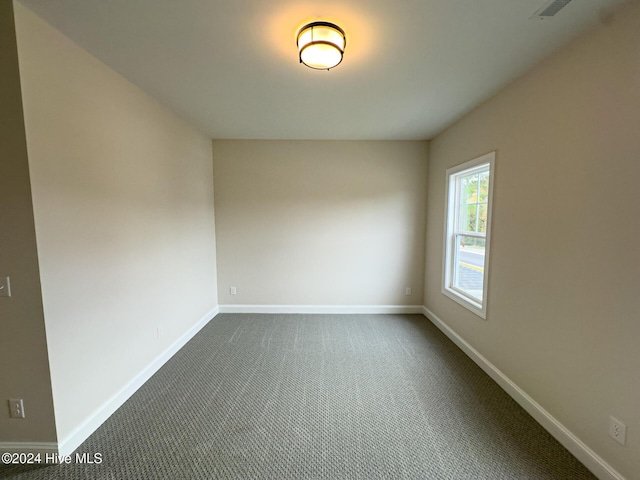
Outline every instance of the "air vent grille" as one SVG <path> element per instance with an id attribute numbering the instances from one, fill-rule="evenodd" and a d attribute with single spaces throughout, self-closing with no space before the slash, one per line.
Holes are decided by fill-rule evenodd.
<path id="1" fill-rule="evenodd" d="M 551 0 L 547 2 L 537 11 L 534 14 L 531 18 L 547 18 L 555 16 L 558 12 L 566 6 L 572 0 Z"/>

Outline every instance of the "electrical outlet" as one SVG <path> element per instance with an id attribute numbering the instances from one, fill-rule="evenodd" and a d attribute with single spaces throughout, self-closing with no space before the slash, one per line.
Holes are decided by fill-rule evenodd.
<path id="1" fill-rule="evenodd" d="M 230 286 L 230 293 L 231 295 L 235 295 L 237 294 L 237 290 L 236 287 L 232 286 L 231 288 Z"/>
<path id="2" fill-rule="evenodd" d="M 622 445 L 625 445 L 626 441 L 626 435 L 627 429 L 626 425 L 612 416 L 610 418 L 609 432 L 609 436 L 615 440 Z"/>
<path id="3" fill-rule="evenodd" d="M 163 336 L 164 332 L 162 325 L 158 325 L 157 328 L 157 338 L 159 339 Z"/>
<path id="4" fill-rule="evenodd" d="M 11 277 L 0 277 L 0 297 L 11 297 L 10 278 Z"/>
<path id="5" fill-rule="evenodd" d="M 25 418 L 23 399 L 9 399 L 10 414 L 12 418 Z"/>
<path id="6" fill-rule="evenodd" d="M 405 290 L 405 294 L 406 296 L 410 296 L 412 293 L 412 289 L 409 287 L 408 286 Z"/>

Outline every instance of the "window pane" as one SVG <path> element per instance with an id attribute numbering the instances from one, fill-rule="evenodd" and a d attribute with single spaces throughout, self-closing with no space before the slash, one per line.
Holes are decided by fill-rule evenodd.
<path id="1" fill-rule="evenodd" d="M 489 176 L 489 172 L 479 173 L 479 193 L 478 195 L 479 203 L 488 203 L 488 196 Z"/>
<path id="2" fill-rule="evenodd" d="M 460 207 L 459 222 L 458 228 L 463 231 L 476 232 L 476 227 L 477 205 L 473 204 L 474 205 L 464 205 Z"/>
<path id="3" fill-rule="evenodd" d="M 473 204 L 477 203 L 478 181 L 478 176 L 479 175 L 475 174 L 460 177 L 460 205 L 464 205 Z"/>
<path id="4" fill-rule="evenodd" d="M 480 233 L 486 233 L 487 221 L 487 205 L 485 204 L 481 204 L 479 205 L 478 206 L 478 230 L 476 230 Z"/>
<path id="5" fill-rule="evenodd" d="M 479 301 L 482 301 L 483 291 L 484 270 L 485 248 L 485 239 L 456 235 L 455 242 L 455 254 L 453 286 L 465 292 Z"/>

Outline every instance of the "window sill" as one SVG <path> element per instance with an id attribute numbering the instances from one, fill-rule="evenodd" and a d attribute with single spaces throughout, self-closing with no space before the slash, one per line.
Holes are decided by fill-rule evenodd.
<path id="1" fill-rule="evenodd" d="M 444 287 L 441 292 L 452 300 L 464 307 L 476 315 L 485 320 L 486 320 L 486 308 L 483 308 L 482 304 L 474 302 L 472 300 L 462 296 L 454 290 Z"/>

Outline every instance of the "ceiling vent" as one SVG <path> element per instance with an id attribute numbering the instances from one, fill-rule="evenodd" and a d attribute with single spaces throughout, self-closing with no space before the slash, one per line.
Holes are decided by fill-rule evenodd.
<path id="1" fill-rule="evenodd" d="M 572 0 L 549 0 L 529 18 L 534 19 L 546 19 L 554 16 Z"/>

